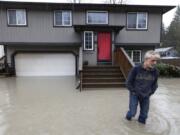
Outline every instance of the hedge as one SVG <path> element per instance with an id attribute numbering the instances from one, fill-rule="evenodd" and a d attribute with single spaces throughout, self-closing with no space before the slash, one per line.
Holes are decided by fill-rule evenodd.
<path id="1" fill-rule="evenodd" d="M 163 77 L 180 77 L 180 67 L 175 66 L 167 64 L 161 63 L 157 64 L 156 66 L 159 71 L 159 75 Z"/>

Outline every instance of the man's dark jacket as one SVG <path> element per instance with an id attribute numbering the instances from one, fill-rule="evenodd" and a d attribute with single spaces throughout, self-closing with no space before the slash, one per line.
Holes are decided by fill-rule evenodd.
<path id="1" fill-rule="evenodd" d="M 157 84 L 158 76 L 158 72 L 156 68 L 148 69 L 148 70 L 144 68 L 143 69 L 143 64 L 133 67 L 128 76 L 128 78 L 126 84 L 127 87 L 130 92 L 139 96 L 144 97 L 148 97 L 154 93 L 158 86 Z"/>

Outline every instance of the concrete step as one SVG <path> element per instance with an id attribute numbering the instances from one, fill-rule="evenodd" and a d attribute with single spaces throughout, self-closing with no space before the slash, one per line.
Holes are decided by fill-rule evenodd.
<path id="1" fill-rule="evenodd" d="M 121 74 L 83 74 L 83 78 L 105 78 L 118 77 L 123 77 L 123 75 Z"/>
<path id="2" fill-rule="evenodd" d="M 100 69 L 84 69 L 83 72 L 121 72 L 120 69 L 102 69 L 98 68 Z"/>
<path id="3" fill-rule="evenodd" d="M 94 70 L 92 69 L 99 70 L 97 69 L 106 70 L 115 69 L 119 69 L 119 67 L 113 66 L 91 66 L 87 67 L 83 67 L 83 70 Z"/>
<path id="4" fill-rule="evenodd" d="M 97 66 L 87 66 L 83 67 L 82 86 L 84 88 L 104 88 L 109 87 L 107 88 L 116 87 L 124 87 L 125 85 L 125 80 L 123 75 L 118 66 L 106 65 L 99 65 Z"/>
<path id="5" fill-rule="evenodd" d="M 125 87 L 125 83 L 121 82 L 107 82 L 101 83 L 103 82 L 99 83 L 82 83 L 82 87 L 85 88 L 110 88 L 113 87 L 111 88 L 118 87 Z"/>
<path id="6" fill-rule="evenodd" d="M 123 74 L 120 72 L 83 72 L 83 75 L 103 75 L 101 76 L 106 75 L 113 75 L 111 76 L 116 75 L 122 76 L 121 75 Z"/>
<path id="7" fill-rule="evenodd" d="M 122 77 L 113 77 L 115 78 L 112 77 L 110 78 L 83 78 L 83 82 L 87 83 L 88 82 L 125 82 L 125 79 Z"/>

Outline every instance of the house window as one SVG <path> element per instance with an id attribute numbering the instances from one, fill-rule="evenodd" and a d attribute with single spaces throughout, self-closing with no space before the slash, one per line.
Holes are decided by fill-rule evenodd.
<path id="1" fill-rule="evenodd" d="M 72 24 L 72 15 L 71 11 L 67 11 L 57 10 L 55 11 L 54 12 L 54 25 L 57 26 L 71 26 Z"/>
<path id="2" fill-rule="evenodd" d="M 84 34 L 84 50 L 93 50 L 93 32 L 91 31 L 85 31 Z"/>
<path id="3" fill-rule="evenodd" d="M 142 62 L 141 61 L 141 51 L 139 50 L 134 50 L 133 53 L 133 62 L 138 63 Z"/>
<path id="4" fill-rule="evenodd" d="M 127 29 L 147 29 L 148 14 L 145 12 L 136 12 L 138 13 L 134 12 L 130 12 L 128 13 L 127 14 Z"/>
<path id="5" fill-rule="evenodd" d="M 141 63 L 141 50 L 126 50 L 127 53 L 134 63 Z"/>
<path id="6" fill-rule="evenodd" d="M 108 24 L 108 12 L 106 11 L 88 11 L 87 14 L 87 24 Z"/>
<path id="7" fill-rule="evenodd" d="M 22 25 L 27 25 L 26 16 L 26 10 L 24 9 L 8 9 L 7 12 L 8 21 L 8 25 L 19 25 L 24 26 Z"/>

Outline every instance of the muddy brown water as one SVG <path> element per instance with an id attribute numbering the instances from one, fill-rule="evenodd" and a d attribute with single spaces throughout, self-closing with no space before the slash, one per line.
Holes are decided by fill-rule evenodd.
<path id="1" fill-rule="evenodd" d="M 124 117 L 128 107 L 128 92 L 125 88 L 117 89 L 102 89 L 98 90 L 94 89 L 85 90 L 81 92 L 75 89 L 76 82 L 74 77 L 19 77 L 15 78 L 0 78 L 0 135 L 180 135 L 180 79 L 159 79 L 159 87 L 156 93 L 151 98 L 149 117 L 146 125 L 139 124 L 137 121 L 138 113 L 136 116 L 131 122 L 125 120 Z"/>

